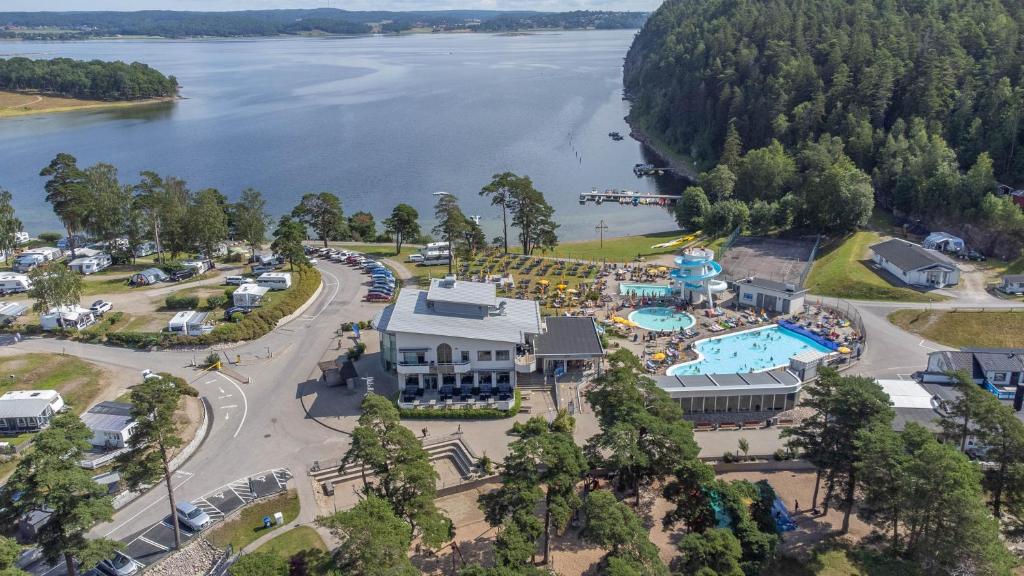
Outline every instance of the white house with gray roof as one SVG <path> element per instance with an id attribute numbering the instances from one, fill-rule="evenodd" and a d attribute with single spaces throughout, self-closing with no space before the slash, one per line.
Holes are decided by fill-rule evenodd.
<path id="1" fill-rule="evenodd" d="M 4 393 L 0 398 L 0 431 L 6 433 L 37 430 L 47 427 L 54 416 L 64 408 L 65 402 L 59 393 L 54 390 L 18 390 Z"/>
<path id="2" fill-rule="evenodd" d="M 871 246 L 873 262 L 908 285 L 937 288 L 956 285 L 960 278 L 960 269 L 953 260 L 941 253 L 901 239 L 894 238 Z"/>
<path id="3" fill-rule="evenodd" d="M 428 290 L 402 290 L 395 303 L 382 310 L 372 322 L 380 334 L 382 361 L 386 369 L 397 372 L 400 390 L 425 392 L 436 391 L 443 396 L 453 396 L 452 391 L 475 389 L 493 391 L 493 396 L 510 405 L 517 372 L 531 372 L 534 368 L 533 357 L 526 361 L 525 350 L 534 336 L 542 332 L 540 309 L 536 301 L 496 297 L 495 285 L 447 279 L 433 279 Z"/>

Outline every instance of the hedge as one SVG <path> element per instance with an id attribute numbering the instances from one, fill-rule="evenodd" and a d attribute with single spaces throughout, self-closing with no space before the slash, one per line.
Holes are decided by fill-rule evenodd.
<path id="1" fill-rule="evenodd" d="M 521 397 L 519 389 L 514 389 L 514 395 L 515 399 L 512 408 L 508 410 L 499 410 L 495 408 L 462 408 L 440 409 L 412 409 L 398 408 L 401 418 L 412 420 L 488 420 L 508 418 L 518 414 L 521 406 Z M 397 397 L 395 403 L 397 408 Z"/>
<path id="2" fill-rule="evenodd" d="M 194 295 L 186 295 L 170 294 L 165 299 L 165 307 L 170 310 L 193 310 L 197 308 L 199 303 L 199 297 Z"/>

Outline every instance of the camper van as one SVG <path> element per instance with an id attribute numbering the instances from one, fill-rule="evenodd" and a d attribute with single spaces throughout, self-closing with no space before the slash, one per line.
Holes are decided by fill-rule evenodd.
<path id="1" fill-rule="evenodd" d="M 266 287 L 272 290 L 284 290 L 291 287 L 292 281 L 291 273 L 287 272 L 268 272 L 260 275 L 257 279 L 258 286 Z"/>
<path id="2" fill-rule="evenodd" d="M 77 258 L 69 263 L 69 268 L 81 274 L 86 275 L 92 274 L 104 270 L 112 265 L 112 258 L 107 252 L 99 252 L 92 256 Z"/>
<path id="3" fill-rule="evenodd" d="M 155 242 L 145 242 L 140 244 L 135 247 L 134 252 L 135 257 L 143 257 L 151 255 L 156 253 L 156 246 Z"/>
<path id="4" fill-rule="evenodd" d="M 28 291 L 32 285 L 30 280 L 27 275 L 23 274 L 5 272 L 0 274 L 0 292 L 6 294 L 19 293 Z"/>
<path id="5" fill-rule="evenodd" d="M 63 257 L 63 253 L 59 248 L 49 247 L 42 247 L 22 252 L 15 261 L 13 268 L 15 272 L 26 272 L 31 270 L 45 262 L 58 260 Z"/>
<path id="6" fill-rule="evenodd" d="M 21 245 L 26 244 L 31 240 L 30 236 L 27 232 L 23 231 L 15 232 L 15 241 L 17 245 Z"/>

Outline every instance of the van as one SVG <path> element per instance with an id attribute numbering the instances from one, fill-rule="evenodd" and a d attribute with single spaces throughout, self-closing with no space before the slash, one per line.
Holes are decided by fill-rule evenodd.
<path id="1" fill-rule="evenodd" d="M 257 284 L 260 286 L 269 288 L 272 290 L 284 290 L 290 288 L 292 283 L 292 277 L 290 272 L 268 272 L 261 275 L 257 278 Z"/>

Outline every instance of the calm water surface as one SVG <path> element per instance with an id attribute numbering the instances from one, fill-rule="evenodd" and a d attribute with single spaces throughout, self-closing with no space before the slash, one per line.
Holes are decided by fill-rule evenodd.
<path id="1" fill-rule="evenodd" d="M 102 161 L 117 165 L 125 182 L 135 182 L 139 171 L 148 169 L 185 178 L 193 189 L 216 187 L 233 199 L 247 186 L 262 190 L 274 215 L 288 211 L 304 192 L 328 190 L 340 194 L 347 214 L 366 209 L 382 219 L 398 201 L 416 206 L 429 228 L 434 190 L 447 190 L 459 196 L 466 214 L 483 216 L 482 224 L 492 235 L 500 230 L 500 215 L 476 194 L 495 172 L 507 170 L 530 175 L 555 208 L 563 240 L 590 237 L 601 218 L 609 225 L 608 235 L 672 229 L 675 225 L 666 210 L 654 207 L 578 206 L 577 194 L 595 187 L 680 192 L 679 182 L 635 178 L 630 169 L 635 163 L 654 160 L 649 151 L 630 139 L 615 143 L 606 136 L 609 131 L 629 132 L 624 120 L 629 105 L 621 99 L 621 65 L 634 31 L 590 31 L 519 36 L 463 35 L 424 35 L 356 38 L 171 41 L 99 41 L 56 43 L 0 42 L 0 55 L 141 61 L 179 78 L 185 99 L 172 105 L 101 112 L 81 112 L 0 120 L 0 186 L 13 191 L 17 212 L 31 232 L 60 228 L 44 199 L 39 171 L 57 152 L 72 152 L 83 166 Z"/>

